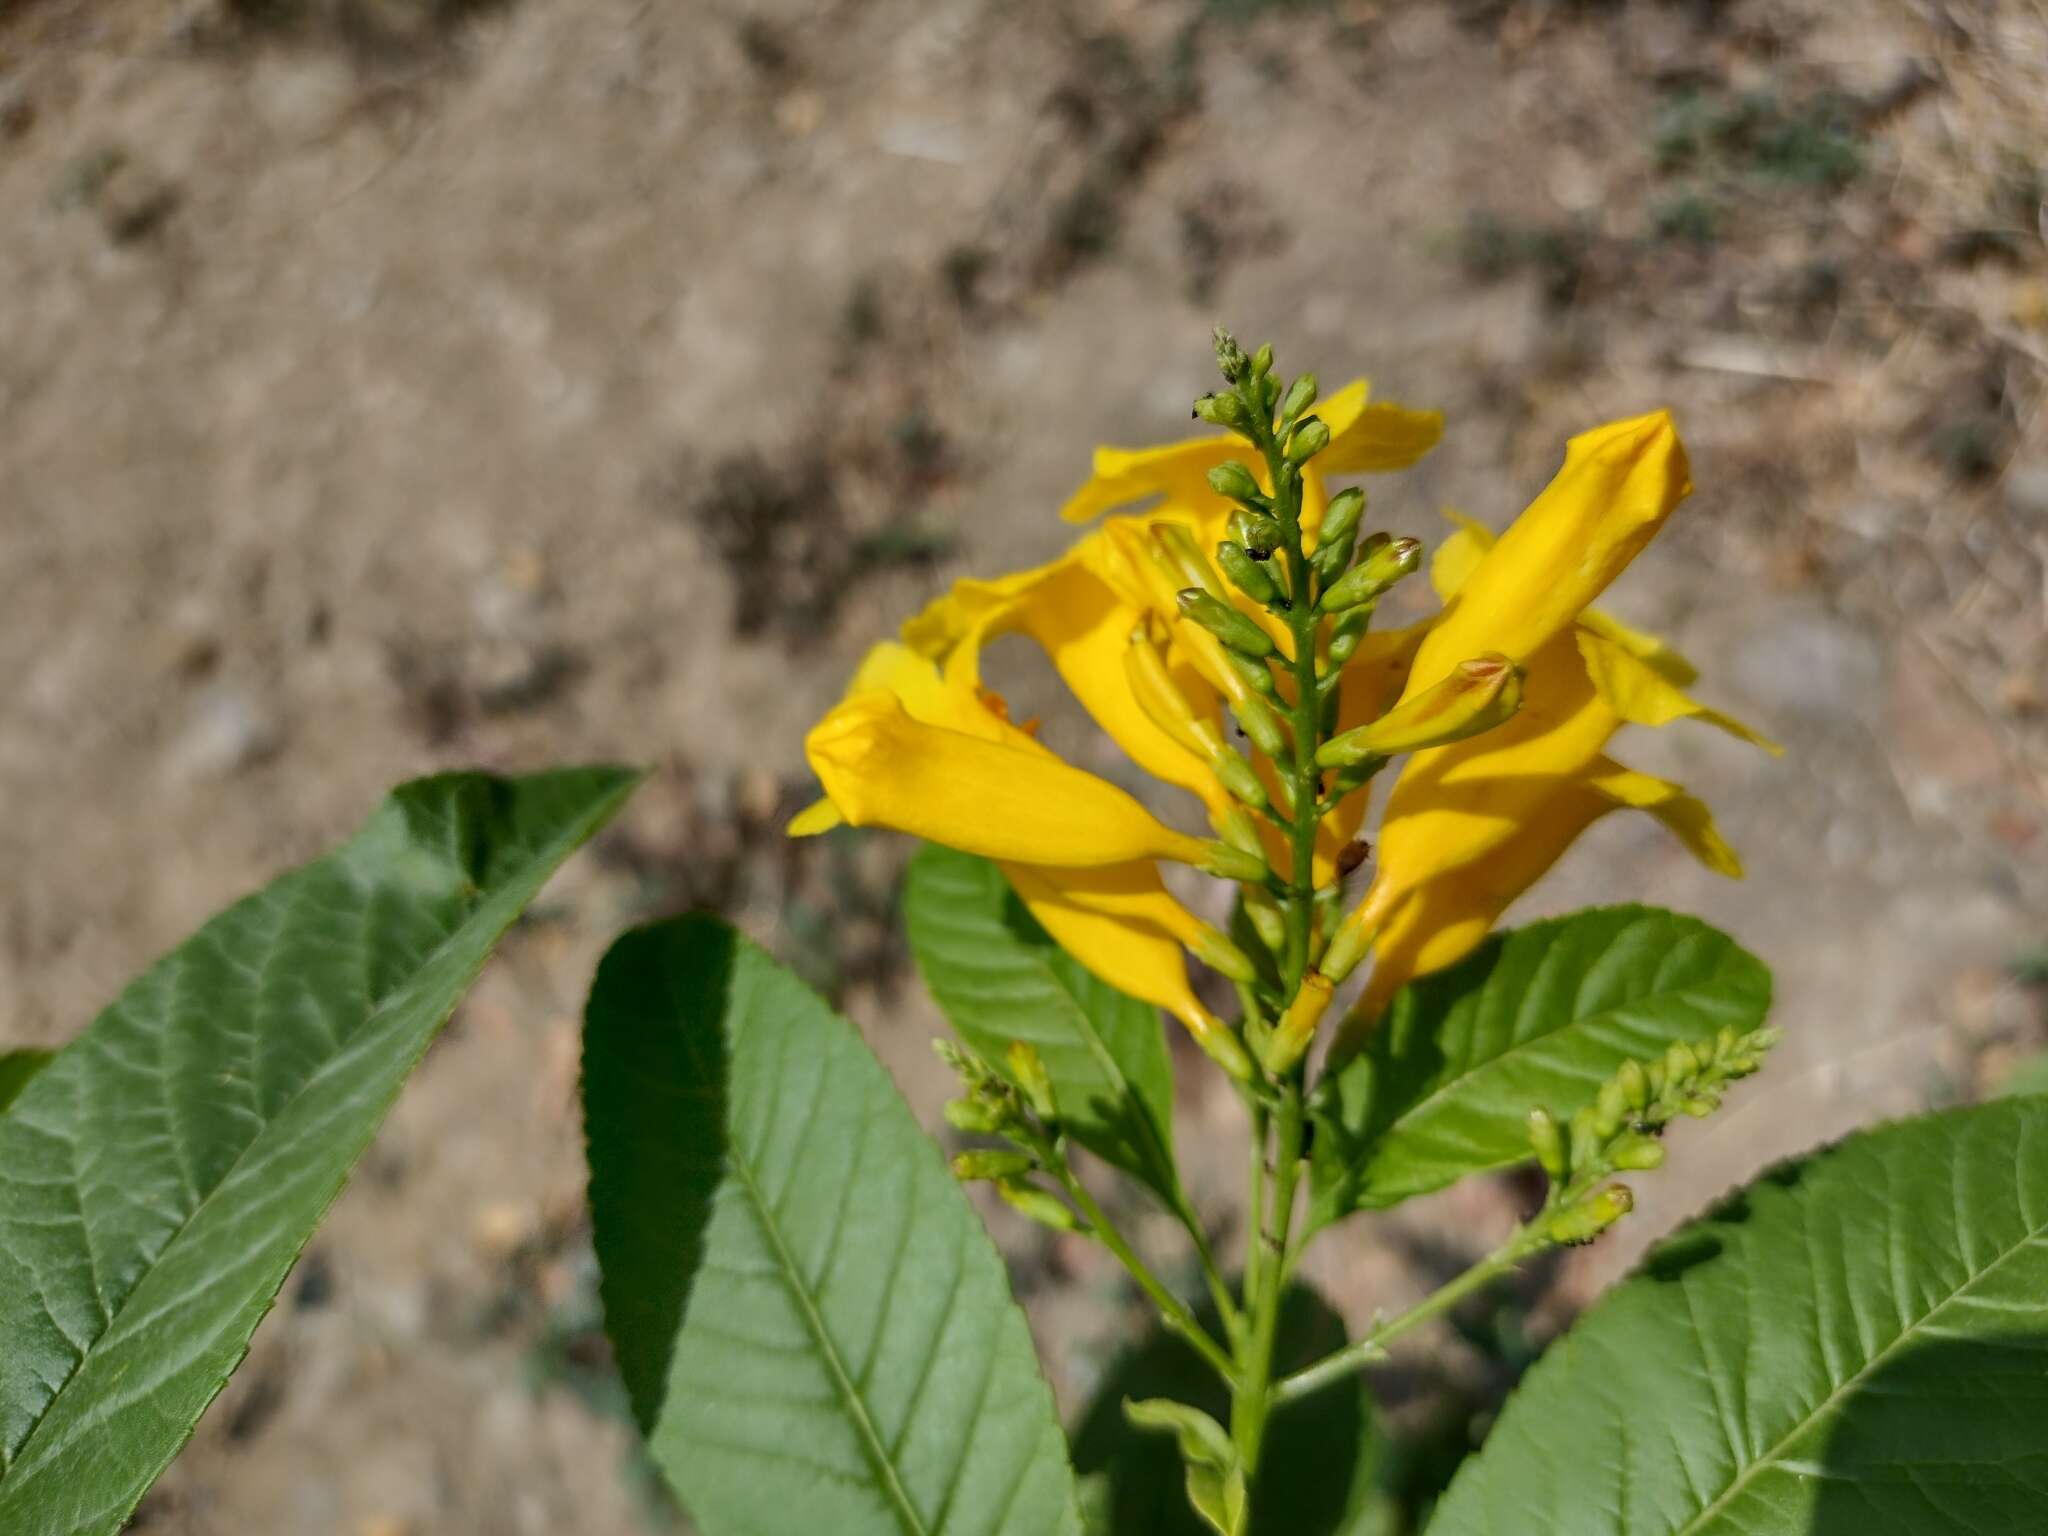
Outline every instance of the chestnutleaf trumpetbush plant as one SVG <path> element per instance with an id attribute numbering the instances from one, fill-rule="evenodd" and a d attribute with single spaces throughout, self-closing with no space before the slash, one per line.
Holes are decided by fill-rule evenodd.
<path id="1" fill-rule="evenodd" d="M 1765 965 L 1702 921 L 1632 903 L 1628 869 L 1609 872 L 1616 904 L 1497 932 L 1503 912 L 1609 812 L 1645 812 L 1718 875 L 1742 869 L 1701 800 L 1613 755 L 1624 726 L 1706 725 L 1774 754 L 1765 735 L 1694 696 L 1695 671 L 1671 646 L 1597 606 L 1693 489 L 1677 425 L 1661 410 L 1592 427 L 1567 442 L 1558 473 L 1500 533 L 1455 513 L 1434 548 L 1374 525 L 1370 482 L 1412 467 L 1439 442 L 1442 418 L 1297 374 L 1217 331 L 1218 387 L 1193 401 L 1206 432 L 1159 448 L 1103 448 L 1059 515 L 1081 529 L 1067 552 L 1033 570 L 960 580 L 868 653 L 804 745 L 820 791 L 790 835 L 869 826 L 921 838 L 903 893 L 911 950 L 954 1035 L 937 1046 L 957 1085 L 938 1148 L 856 1032 L 761 951 L 706 915 L 642 927 L 612 946 L 588 996 L 583 1079 L 592 1217 L 608 1334 L 649 1453 L 706 1536 L 1062 1536 L 1211 1531 L 1226 1536 L 1725 1536 L 2048 1529 L 2048 1099 L 2030 1095 L 1874 1128 L 1772 1172 L 1662 1243 L 1541 1357 L 1449 1481 L 1409 1478 L 1369 1388 L 1392 1346 L 1547 1251 L 1600 1241 L 1666 1161 L 1670 1125 L 1716 1114 L 1777 1045 Z M 116 1532 L 225 1380 L 349 1168 L 487 953 L 557 864 L 630 796 L 634 774 L 600 767 L 509 780 L 462 774 L 402 786 L 351 843 L 220 914 L 56 1054 L 0 1057 L 0 1533 Z M 1334 1230 L 1476 1175 L 1525 1166 L 1543 1180 L 1510 1230 L 1461 1235 L 1472 1261 L 1445 1284 L 1352 1329 L 1302 1281 L 1303 1255 Z M 1152 1325 L 1063 1426 L 1005 1268 L 962 1184 L 1120 1265 Z M 1030 640 L 1133 773 L 1117 781 L 1065 760 L 1005 703 L 993 641 Z M 1232 1207 L 1184 1181 L 1171 1028 L 1243 1113 L 1245 1191 Z"/>

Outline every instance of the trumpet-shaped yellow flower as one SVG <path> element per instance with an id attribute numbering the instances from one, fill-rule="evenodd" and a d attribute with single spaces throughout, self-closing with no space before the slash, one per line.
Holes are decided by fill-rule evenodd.
<path id="1" fill-rule="evenodd" d="M 1627 771 L 1604 754 L 1619 727 L 1694 717 L 1775 752 L 1775 746 L 1729 716 L 1693 701 L 1683 690 L 1697 673 L 1672 649 L 1587 607 L 1655 532 L 1690 487 L 1684 452 L 1667 415 L 1658 412 L 1574 438 L 1557 478 L 1497 542 L 1469 521 L 1440 551 L 1431 575 L 1447 608 L 1419 646 L 1403 697 L 1415 697 L 1443 679 L 1462 658 L 1490 649 L 1522 662 L 1526 675 L 1524 706 L 1512 721 L 1483 735 L 1412 755 L 1388 797 L 1378 851 L 1379 869 L 1365 900 L 1347 921 L 1354 942 L 1376 935 L 1374 976 L 1351 1020 L 1352 1037 L 1402 982 L 1455 961 L 1475 945 L 1510 901 L 1546 870 L 1596 817 L 1622 805 L 1647 810 L 1671 827 L 1708 866 L 1732 877 L 1741 871 L 1703 805 L 1676 787 Z"/>

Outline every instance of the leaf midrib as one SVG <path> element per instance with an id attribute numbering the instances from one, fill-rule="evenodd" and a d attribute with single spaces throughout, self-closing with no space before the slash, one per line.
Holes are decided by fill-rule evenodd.
<path id="1" fill-rule="evenodd" d="M 18 1447 L 0 1470 L 0 1479 L 17 1468 L 36 1442 L 42 1426 L 79 1379 L 95 1352 L 116 1329 L 149 1274 L 158 1269 L 185 1239 L 280 1121 L 321 1083 L 357 1042 L 373 1038 L 376 1025 L 400 1007 L 418 980 L 461 940 L 497 898 L 523 881 L 537 864 L 548 865 L 548 854 L 565 843 L 572 849 L 595 819 L 614 803 L 616 792 L 575 824 L 568 835 L 551 841 L 521 864 L 518 877 L 501 882 L 450 934 L 415 966 L 409 978 L 366 1016 L 362 1027 L 335 1051 L 265 1121 L 147 1263 L 136 1282 L 109 1312 L 105 1323 L 87 1345 L 58 1388 L 34 1415 Z M 470 970 L 472 978 L 490 958 L 488 945 Z M 449 1004 L 448 1015 L 460 1004 L 466 985 Z M 517 909 L 501 926 L 509 929 Z"/>
<path id="2" fill-rule="evenodd" d="M 748 1157 L 736 1146 L 728 1145 L 728 1164 L 739 1178 L 785 1282 L 847 1408 L 865 1450 L 903 1526 L 914 1536 L 931 1536 L 931 1532 L 917 1512 L 867 1407 L 783 1238 Z"/>
<path id="3" fill-rule="evenodd" d="M 1831 1412 L 1843 1397 L 1948 1308 L 1967 1297 L 1973 1289 L 2019 1253 L 2048 1236 L 2048 1221 L 2035 1226 L 1984 1268 L 1903 1329 L 1896 1338 L 1841 1382 L 1828 1396 L 1793 1424 L 1764 1454 L 1749 1462 L 1716 1499 L 1670 1536 L 1690 1536 L 1704 1528 L 1703 1523 L 1720 1512 L 1763 1471 L 1778 1464 L 1778 1458 L 1794 1440 Z"/>

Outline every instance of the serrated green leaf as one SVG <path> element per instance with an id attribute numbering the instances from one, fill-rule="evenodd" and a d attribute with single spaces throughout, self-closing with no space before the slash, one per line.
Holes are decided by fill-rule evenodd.
<path id="1" fill-rule="evenodd" d="M 347 845 L 222 912 L 135 982 L 31 1082 L 0 1122 L 0 1530 L 71 1535 L 116 1531 L 243 1356 L 250 1335 L 404 1081 L 494 945 L 558 864 L 621 805 L 637 776 L 620 769 L 583 769 L 512 780 L 452 774 L 399 788 Z"/>
<path id="2" fill-rule="evenodd" d="M 1051 1077 L 1064 1124 L 1078 1142 L 1178 1204 L 1178 1184 L 1171 1149 L 1172 1067 L 1158 1011 L 1107 986 L 1056 946 L 1030 915 L 993 862 L 929 844 L 913 859 L 906 881 L 905 911 L 911 946 L 927 985 L 964 1041 L 1001 1070 L 1010 1041 L 1026 1040 L 1037 1049 Z"/>
<path id="3" fill-rule="evenodd" d="M 1770 971 L 1725 935 L 1692 918 L 1646 907 L 1629 906 L 1586 911 L 1495 936 L 1461 964 L 1417 981 L 1399 992 L 1363 1050 L 1330 1078 L 1318 1111 L 1313 1163 L 1316 1220 L 1329 1220 L 1353 1208 L 1381 1208 L 1481 1171 L 1512 1165 L 1530 1157 L 1526 1115 L 1541 1104 L 1562 1120 L 1589 1101 L 1627 1059 L 1652 1059 L 1675 1041 L 1695 1041 L 1729 1025 L 1745 1032 L 1760 1025 L 1770 1002 Z"/>
<path id="4" fill-rule="evenodd" d="M 1544 1356 L 1509 1403 L 1480 1454 L 1459 1472 L 1429 1529 L 1430 1536 L 1491 1536 L 1506 1530 L 1573 1532 L 1573 1536 L 1970 1536 L 2048 1529 L 2048 1100 L 2020 1098 L 1882 1127 L 1770 1174 L 1653 1253 L 1643 1272 L 1613 1291 Z"/>
<path id="5" fill-rule="evenodd" d="M 609 1333 L 653 1455 L 706 1536 L 1079 1536 L 1075 1488 L 1053 1405 L 998 1255 L 945 1164 L 857 1034 L 800 983 L 721 922 L 691 917 L 624 937 L 602 963 L 590 997 L 583 1066 L 593 1221 Z"/>
<path id="6" fill-rule="evenodd" d="M 1114 1360 L 1073 1431 L 1075 1465 L 1084 1477 L 1107 1477 L 1106 1529 L 1128 1536 L 1213 1536 L 1213 1531 L 1190 1504 L 1184 1461 L 1172 1439 L 1135 1429 L 1126 1415 L 1125 1401 L 1164 1399 L 1188 1405 L 1220 1422 L 1228 1420 L 1231 1397 L 1214 1372 L 1180 1336 L 1157 1329 Z M 1256 1485 L 1251 1493 L 1251 1536 L 1338 1536 L 1370 1498 L 1378 1437 L 1364 1378 L 1352 1375 L 1277 1408 L 1269 1424 Z M 1313 1290 L 1297 1283 L 1283 1300 L 1275 1348 L 1275 1376 L 1312 1364 L 1345 1344 L 1344 1322 Z M 1197 1313 L 1204 1327 L 1218 1330 L 1215 1315 L 1206 1306 Z"/>
<path id="7" fill-rule="evenodd" d="M 0 1111 L 4 1111 L 43 1067 L 47 1065 L 53 1054 L 49 1051 L 30 1048 L 21 1048 L 0 1053 Z"/>

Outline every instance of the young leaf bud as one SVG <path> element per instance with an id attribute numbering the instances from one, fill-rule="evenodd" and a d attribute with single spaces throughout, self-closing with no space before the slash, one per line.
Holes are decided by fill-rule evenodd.
<path id="1" fill-rule="evenodd" d="M 1261 659 L 1273 655 L 1276 649 L 1271 637 L 1250 618 L 1229 603 L 1197 587 L 1191 587 L 1177 593 L 1180 610 L 1188 618 L 1207 630 L 1229 649 L 1250 657 Z"/>
<path id="2" fill-rule="evenodd" d="M 1420 567 L 1421 546 L 1418 540 L 1405 538 L 1391 541 L 1369 551 L 1324 593 L 1319 605 L 1323 612 L 1334 613 L 1376 600 L 1400 580 Z"/>
<path id="3" fill-rule="evenodd" d="M 1266 565 L 1252 559 L 1244 547 L 1234 541 L 1223 541 L 1217 547 L 1217 561 L 1224 573 L 1238 588 L 1255 601 L 1267 605 L 1282 603 L 1280 588 Z"/>
<path id="4" fill-rule="evenodd" d="M 1325 768 L 1336 768 L 1377 756 L 1388 756 L 1448 744 L 1494 728 L 1513 716 L 1522 703 L 1522 670 L 1499 654 L 1489 654 L 1459 664 L 1445 680 L 1404 701 L 1379 719 L 1328 741 L 1317 752 L 1316 762 Z"/>
<path id="5" fill-rule="evenodd" d="M 1549 1179 L 1555 1184 L 1563 1182 L 1568 1172 L 1563 1138 L 1556 1120 L 1547 1110 L 1539 1106 L 1531 1109 L 1527 1117 L 1529 1138 L 1536 1159 Z"/>

